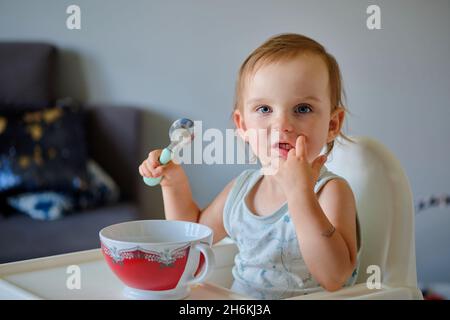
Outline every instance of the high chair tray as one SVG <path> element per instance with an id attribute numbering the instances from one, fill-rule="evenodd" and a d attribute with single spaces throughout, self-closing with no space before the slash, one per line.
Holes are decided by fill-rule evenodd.
<path id="1" fill-rule="evenodd" d="M 110 269 L 104 259 L 100 249 L 89 250 L 4 264 L 0 264 L 0 299 L 89 299 L 126 299 L 122 293 L 125 286 Z M 237 248 L 233 245 L 223 243 L 213 246 L 216 259 L 216 266 L 207 282 L 200 284 L 192 285 L 190 295 L 185 299 L 205 300 L 224 299 L 228 300 L 251 299 L 248 297 L 242 296 L 231 291 L 224 286 L 231 281 L 229 271 L 232 267 L 228 265 L 232 261 Z M 70 266 L 79 266 L 80 276 L 80 289 L 74 288 L 68 283 L 73 272 Z"/>
<path id="2" fill-rule="evenodd" d="M 93 299 L 97 300 L 106 299 L 125 299 L 122 293 L 124 285 L 113 273 L 105 262 L 100 249 L 83 251 L 4 264 L 0 264 L 0 299 L 62 299 L 66 300 L 79 299 Z M 252 298 L 238 294 L 228 289 L 232 282 L 231 270 L 234 263 L 234 257 L 237 252 L 235 244 L 225 239 L 213 246 L 216 259 L 216 266 L 211 275 L 205 283 L 193 285 L 187 300 L 240 300 Z M 358 284 L 350 288 L 345 288 L 335 292 L 322 292 L 290 298 L 291 299 L 420 299 L 421 295 L 416 288 L 397 287 L 392 288 L 384 286 L 380 289 L 368 289 L 365 284 Z M 74 265 L 79 267 L 80 275 L 80 288 L 69 289 L 68 283 L 73 272 L 69 267 Z"/>

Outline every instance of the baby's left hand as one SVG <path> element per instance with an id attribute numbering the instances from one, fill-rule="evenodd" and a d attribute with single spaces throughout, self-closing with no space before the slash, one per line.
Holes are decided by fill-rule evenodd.
<path id="1" fill-rule="evenodd" d="M 286 160 L 280 158 L 279 167 L 274 176 L 276 180 L 280 185 L 286 195 L 293 191 L 295 192 L 302 191 L 308 192 L 313 191 L 322 167 L 326 161 L 327 157 L 326 155 L 319 156 L 310 164 L 307 159 L 306 138 L 303 136 L 299 136 L 296 141 L 296 147 L 288 152 L 288 155 Z"/>

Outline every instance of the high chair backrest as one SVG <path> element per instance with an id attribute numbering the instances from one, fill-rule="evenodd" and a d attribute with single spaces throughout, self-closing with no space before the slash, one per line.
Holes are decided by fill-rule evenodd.
<path id="1" fill-rule="evenodd" d="M 349 182 L 355 196 L 361 230 L 362 243 L 360 261 L 360 272 L 356 283 L 366 282 L 367 278 L 373 274 L 373 270 L 367 271 L 369 266 L 374 265 L 380 267 L 382 283 L 389 286 L 398 286 L 417 287 L 414 228 L 414 210 L 412 194 L 408 179 L 399 161 L 386 147 L 372 138 L 364 137 L 349 137 L 356 143 L 351 143 L 341 139 L 336 143 L 327 163 L 327 168 L 335 173 L 344 177 Z"/>

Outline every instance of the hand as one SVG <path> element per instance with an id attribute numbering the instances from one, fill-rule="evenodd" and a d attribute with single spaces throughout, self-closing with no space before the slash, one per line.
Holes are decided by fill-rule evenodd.
<path id="1" fill-rule="evenodd" d="M 164 176 L 160 183 L 161 187 L 167 187 L 179 185 L 186 182 L 187 179 L 181 166 L 171 161 L 165 165 L 160 165 L 159 158 L 162 152 L 162 149 L 158 149 L 150 152 L 147 159 L 145 159 L 139 167 L 139 172 L 141 176 L 151 178 L 157 178 L 161 176 Z"/>
<path id="2" fill-rule="evenodd" d="M 326 161 L 327 157 L 326 155 L 319 156 L 311 163 L 308 162 L 307 157 L 306 138 L 303 136 L 299 136 L 296 141 L 296 146 L 288 152 L 288 155 L 286 160 L 280 158 L 279 167 L 275 172 L 274 177 L 281 187 L 286 195 L 286 196 L 291 192 L 305 191 L 310 192 L 310 191 L 314 192 L 314 188 L 320 173 L 322 167 Z"/>

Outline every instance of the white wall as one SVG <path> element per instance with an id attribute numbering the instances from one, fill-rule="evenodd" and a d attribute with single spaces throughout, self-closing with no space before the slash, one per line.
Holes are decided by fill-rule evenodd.
<path id="1" fill-rule="evenodd" d="M 450 192 L 449 172 L 450 154 L 449 148 L 450 88 L 450 0 L 421 1 L 417 0 L 373 1 L 348 0 L 342 1 L 279 1 L 239 0 L 119 1 L 0 0 L 0 40 L 43 40 L 55 43 L 62 50 L 60 95 L 71 95 L 89 102 L 132 105 L 147 109 L 170 122 L 175 118 L 186 117 L 203 121 L 205 128 L 232 128 L 229 118 L 232 108 L 234 85 L 237 69 L 247 54 L 268 37 L 281 32 L 303 33 L 321 42 L 334 54 L 341 66 L 348 98 L 348 106 L 353 115 L 348 118 L 348 135 L 367 135 L 377 138 L 391 149 L 405 166 L 416 199 L 434 193 Z M 418 273 L 421 281 L 450 281 L 450 261 L 449 244 L 450 208 L 430 210 L 416 217 Z M 195 196 L 200 206 L 205 206 L 242 167 L 229 165 L 186 166 Z M 77 31 L 65 28 L 66 9 L 69 4 L 78 4 L 82 11 L 82 29 Z M 368 30 L 366 26 L 366 7 L 376 3 L 381 7 L 382 30 Z M 159 125 L 153 132 L 148 149 L 167 144 L 167 131 Z M 159 190 L 153 189 L 147 192 L 158 195 Z"/>

